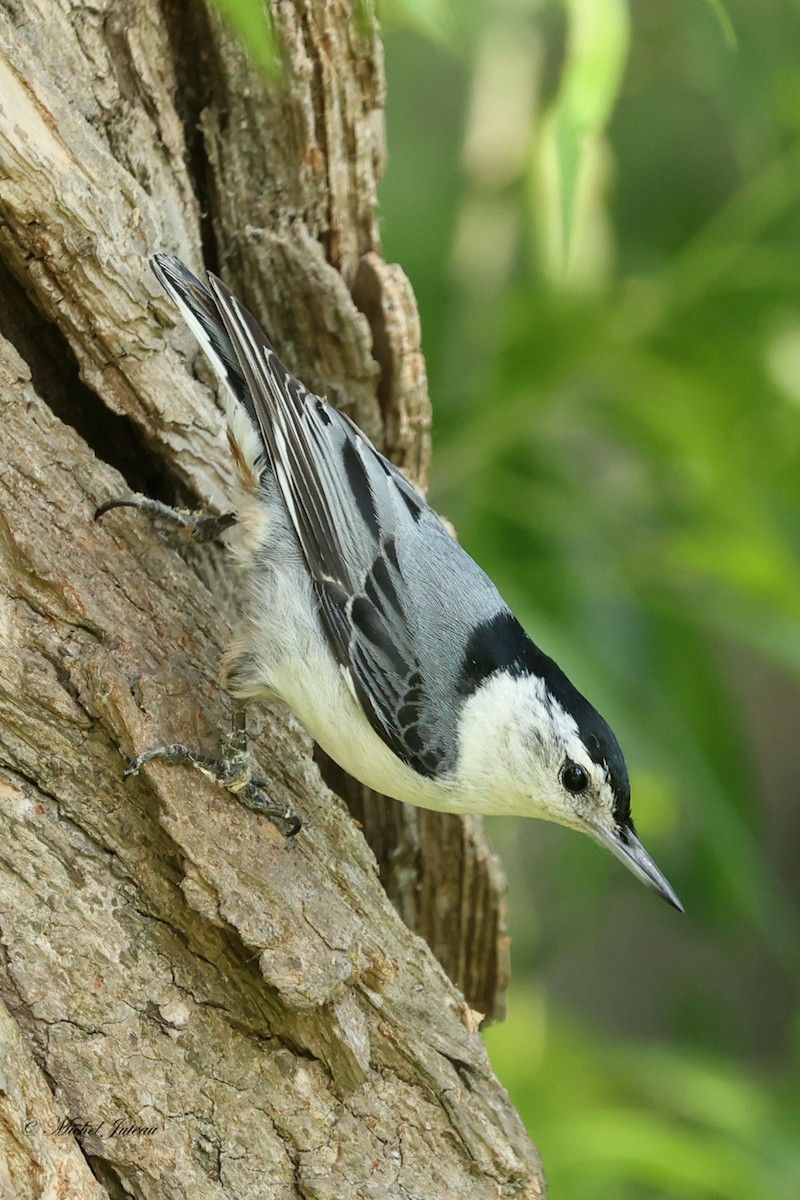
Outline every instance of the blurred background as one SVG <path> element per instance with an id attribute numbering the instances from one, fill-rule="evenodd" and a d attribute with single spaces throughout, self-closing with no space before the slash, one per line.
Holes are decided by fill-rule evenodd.
<path id="1" fill-rule="evenodd" d="M 509 871 L 513 977 L 507 1023 L 486 1033 L 492 1058 L 543 1155 L 552 1200 L 643 1200 L 669 1198 L 796 1200 L 800 1193 L 800 919 L 800 61 L 800 7 L 795 0 L 451 0 L 386 0 L 381 9 L 387 60 L 389 163 L 381 194 L 384 252 L 408 272 L 419 300 L 435 421 L 431 500 L 497 582 L 527 628 L 608 718 L 627 752 L 639 834 L 687 906 L 681 918 L 588 840 L 542 823 L 495 819 L 486 826 Z"/>

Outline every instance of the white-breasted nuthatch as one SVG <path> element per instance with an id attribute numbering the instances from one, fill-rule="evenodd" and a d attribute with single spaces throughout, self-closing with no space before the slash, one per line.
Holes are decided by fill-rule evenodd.
<path id="1" fill-rule="evenodd" d="M 610 727 L 560 670 L 529 638 L 492 583 L 397 468 L 378 452 L 353 422 L 308 390 L 287 371 L 252 316 L 221 281 L 210 275 L 207 288 L 179 260 L 159 253 L 151 262 L 156 275 L 185 318 L 224 386 L 230 443 L 236 467 L 235 515 L 192 517 L 140 496 L 112 500 L 97 511 L 131 504 L 178 521 L 201 540 L 224 531 L 241 567 L 238 627 L 226 659 L 225 684 L 233 699 L 233 727 L 220 762 L 180 745 L 159 747 L 135 758 L 130 773 L 155 758 L 195 765 L 294 833 L 301 823 L 294 812 L 277 809 L 248 768 L 245 715 L 247 702 L 268 697 L 284 700 L 326 753 L 357 780 L 376 791 L 422 807 L 454 813 L 513 814 L 543 818 L 588 833 L 677 909 L 683 906 L 636 836 L 630 813 L 629 778 L 622 752 Z"/>

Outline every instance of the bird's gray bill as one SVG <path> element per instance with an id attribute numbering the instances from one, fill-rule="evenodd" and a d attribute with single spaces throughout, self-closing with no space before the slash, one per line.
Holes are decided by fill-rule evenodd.
<path id="1" fill-rule="evenodd" d="M 628 829 L 609 831 L 605 829 L 597 828 L 595 834 L 600 843 L 607 848 L 635 875 L 644 883 L 655 890 L 665 901 L 680 911 L 684 912 L 684 907 L 669 883 L 633 832 Z"/>

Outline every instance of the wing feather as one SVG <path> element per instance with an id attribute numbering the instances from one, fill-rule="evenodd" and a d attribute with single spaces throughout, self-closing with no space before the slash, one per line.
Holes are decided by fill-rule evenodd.
<path id="1" fill-rule="evenodd" d="M 239 408 L 244 410 L 262 462 L 274 479 L 305 562 L 317 601 L 321 631 L 373 730 L 398 757 L 423 775 L 443 777 L 454 769 L 458 755 L 457 730 L 464 652 L 474 625 L 505 607 L 495 588 L 459 546 L 401 472 L 374 448 L 353 422 L 309 391 L 288 371 L 249 312 L 218 279 L 210 275 L 207 289 L 179 261 L 160 254 L 153 263 L 155 272 L 180 309 Z"/>
<path id="2" fill-rule="evenodd" d="M 211 290 L 249 390 L 256 420 L 319 599 L 321 623 L 332 651 L 350 677 L 356 695 L 374 730 L 399 757 L 426 775 L 433 774 L 443 754 L 425 738 L 424 722 L 419 719 L 424 709 L 423 674 L 414 635 L 401 599 L 404 585 L 394 544 L 395 529 L 404 522 L 415 523 L 426 506 L 397 470 L 368 443 L 356 426 L 309 392 L 285 368 L 252 317 L 225 286 L 212 275 Z M 398 714 L 414 712 L 406 737 Z"/>

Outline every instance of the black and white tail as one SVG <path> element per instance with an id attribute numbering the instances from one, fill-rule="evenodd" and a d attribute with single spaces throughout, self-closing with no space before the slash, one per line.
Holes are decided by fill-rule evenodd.
<path id="1" fill-rule="evenodd" d="M 217 305 L 209 289 L 178 259 L 160 252 L 150 260 L 154 274 L 178 308 L 224 387 L 223 391 L 230 443 L 242 482 L 250 489 L 258 483 L 265 465 L 265 447 L 260 432 L 251 394 L 232 343 L 219 314 Z"/>

